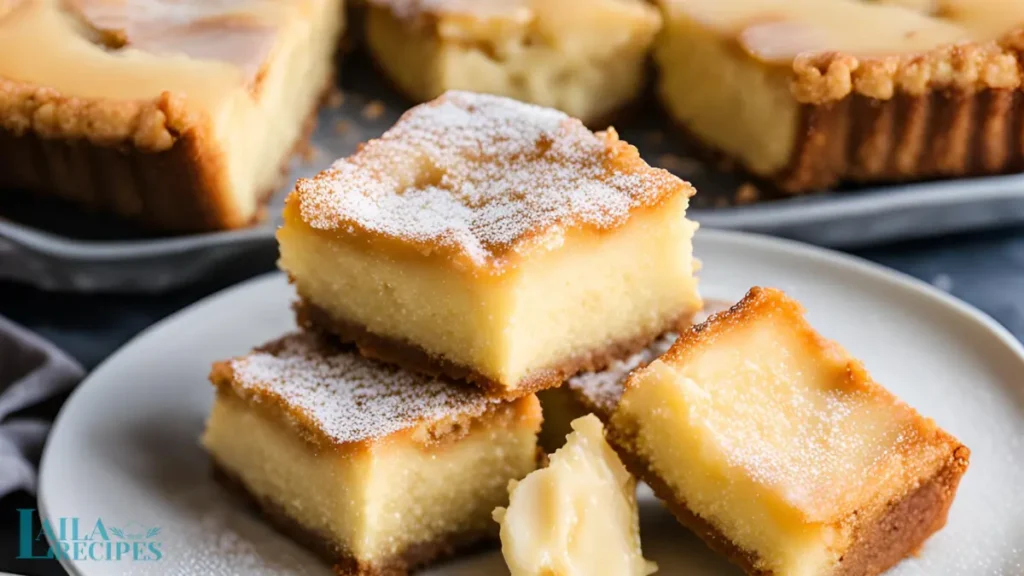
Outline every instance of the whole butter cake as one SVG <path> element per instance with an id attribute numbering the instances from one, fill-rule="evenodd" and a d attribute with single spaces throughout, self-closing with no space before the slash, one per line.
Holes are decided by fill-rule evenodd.
<path id="1" fill-rule="evenodd" d="M 844 182 L 898 181 L 1015 172 L 1024 168 L 1021 80 L 1021 31 L 1024 26 L 1024 4 L 1010 0 L 770 0 L 755 2 L 736 0 L 659 0 L 666 26 L 654 51 L 660 72 L 659 95 L 672 118 L 698 142 L 737 161 L 750 172 L 794 193 L 817 191 Z"/>
<path id="2" fill-rule="evenodd" d="M 0 4 L 0 186 L 63 197 L 97 210 L 113 213 L 156 229 L 185 232 L 241 227 L 259 218 L 262 202 L 279 184 L 295 145 L 311 130 L 317 102 L 333 80 L 335 49 L 344 24 L 342 0 L 11 0 Z"/>
<path id="3" fill-rule="evenodd" d="M 593 126 L 604 127 L 609 119 L 638 96 L 644 86 L 646 57 L 661 24 L 658 11 L 643 0 L 369 0 L 366 21 L 366 40 L 371 53 L 384 72 L 403 93 L 420 103 L 453 89 L 495 94 L 562 110 Z"/>
<path id="4" fill-rule="evenodd" d="M 580 369 L 599 368 L 689 319 L 700 307 L 691 241 L 696 225 L 684 218 L 692 187 L 663 170 L 651 168 L 612 131 L 594 133 L 563 113 L 494 96 L 451 91 L 435 101 L 412 109 L 390 130 L 313 179 L 299 181 L 286 202 L 283 227 L 278 231 L 282 268 L 290 274 L 300 296 L 299 321 L 357 343 L 363 353 L 414 368 L 469 379 L 498 394 L 513 397 L 558 384 Z"/>
<path id="5" fill-rule="evenodd" d="M 218 478 L 248 496 L 272 523 L 336 564 L 339 575 L 401 575 L 434 560 L 498 535 L 491 519 L 491 510 L 507 501 L 506 484 L 531 472 L 537 464 L 537 435 L 541 420 L 539 403 L 533 395 L 510 402 L 498 402 L 469 386 L 410 373 L 363 357 L 352 350 L 337 349 L 313 333 L 293 333 L 242 356 L 215 365 L 211 375 L 217 396 L 202 440 L 214 462 Z"/>

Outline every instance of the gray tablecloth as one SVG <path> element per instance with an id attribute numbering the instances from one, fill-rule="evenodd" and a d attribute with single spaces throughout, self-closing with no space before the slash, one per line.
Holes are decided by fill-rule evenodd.
<path id="1" fill-rule="evenodd" d="M 85 372 L 78 363 L 52 344 L 0 315 L 0 497 L 19 489 L 34 492 L 36 481 L 36 464 L 51 423 L 41 418 L 21 415 L 20 412 L 49 398 L 64 393 L 81 380 Z"/>

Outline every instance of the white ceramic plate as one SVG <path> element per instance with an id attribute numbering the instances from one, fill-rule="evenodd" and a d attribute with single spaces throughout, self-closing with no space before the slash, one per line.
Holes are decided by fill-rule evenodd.
<path id="1" fill-rule="evenodd" d="M 70 573 L 91 576 L 122 574 L 329 574 L 327 568 L 260 522 L 211 480 L 207 460 L 197 441 L 213 395 L 205 377 L 213 360 L 238 354 L 291 328 L 291 290 L 280 274 L 252 280 L 199 303 L 152 327 L 110 358 L 79 387 L 60 414 L 42 460 L 40 512 L 48 519 L 78 517 L 83 526 L 92 527 L 98 519 L 140 539 L 160 528 L 148 541 L 161 543 L 161 561 L 65 561 Z M 706 267 L 701 274 L 704 297 L 736 300 L 754 284 L 780 287 L 806 304 L 812 324 L 862 358 L 878 380 L 965 442 L 973 451 L 972 462 L 944 530 L 928 542 L 919 558 L 906 561 L 892 572 L 898 575 L 1019 575 L 1024 573 L 1024 366 L 1024 348 L 992 320 L 968 306 L 921 283 L 847 257 L 785 241 L 703 229 L 696 248 Z M 646 553 L 661 565 L 663 574 L 738 574 L 677 525 L 647 493 L 642 499 L 643 543 Z M 437 567 L 429 575 L 504 574 L 500 553 L 492 552 Z"/>

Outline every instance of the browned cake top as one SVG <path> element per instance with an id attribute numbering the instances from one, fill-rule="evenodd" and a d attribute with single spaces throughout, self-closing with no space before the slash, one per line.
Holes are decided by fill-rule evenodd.
<path id="1" fill-rule="evenodd" d="M 282 15 L 278 0 L 66 0 L 66 7 L 76 12 L 89 27 L 99 34 L 98 41 L 112 49 L 132 48 L 155 54 L 182 55 L 201 60 L 217 60 L 234 64 L 243 70 L 248 78 L 255 77 L 273 46 Z"/>
<path id="2" fill-rule="evenodd" d="M 495 96 L 452 91 L 429 103 L 411 109 L 382 137 L 364 144 L 356 155 L 340 160 L 312 180 L 300 179 L 289 201 L 297 202 L 302 220 L 314 229 L 383 239 L 428 253 L 440 251 L 468 261 L 473 266 L 493 265 L 512 252 L 521 253 L 538 246 L 558 246 L 569 229 L 611 230 L 624 224 L 634 210 L 655 205 L 669 197 L 692 194 L 694 189 L 668 172 L 648 166 L 633 147 L 619 140 L 614 130 L 595 133 L 561 112 Z"/>
<path id="3" fill-rule="evenodd" d="M 746 471 L 754 480 L 777 491 L 784 501 L 804 512 L 808 521 L 829 522 L 845 519 L 852 510 L 883 504 L 886 497 L 909 487 L 954 459 L 966 459 L 969 452 L 954 438 L 873 380 L 862 364 L 837 344 L 819 335 L 804 318 L 803 306 L 776 289 L 754 288 L 737 305 L 684 332 L 658 361 L 671 366 L 686 384 L 687 409 L 691 417 L 706 423 L 716 444 L 731 465 Z M 635 374 L 624 382 L 626 389 L 639 385 L 640 380 Z"/>
<path id="4" fill-rule="evenodd" d="M 336 351 L 311 333 L 293 333 L 243 356 L 215 366 L 212 380 L 220 387 L 230 386 L 236 394 L 256 404 L 267 403 L 280 408 L 312 436 L 323 438 L 334 444 L 349 444 L 377 440 L 424 424 L 478 417 L 500 403 L 470 386 L 460 386 L 446 381 L 409 372 L 362 357 L 356 351 Z"/>

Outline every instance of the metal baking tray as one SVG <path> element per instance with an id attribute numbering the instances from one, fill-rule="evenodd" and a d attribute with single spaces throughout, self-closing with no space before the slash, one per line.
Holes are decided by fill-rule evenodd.
<path id="1" fill-rule="evenodd" d="M 409 105 L 386 84 L 362 55 L 349 55 L 340 74 L 342 96 L 322 107 L 310 157 L 294 161 L 288 185 L 272 198 L 268 221 L 248 229 L 186 236 L 156 237 L 120 222 L 61 204 L 44 203 L 21 194 L 0 194 L 0 279 L 12 279 L 54 290 L 143 292 L 162 291 L 193 283 L 225 270 L 266 269 L 277 255 L 274 231 L 279 222 L 281 204 L 294 179 L 313 175 L 337 158 L 353 153 L 359 143 L 381 134 Z M 616 126 L 622 138 L 636 145 L 648 162 L 671 170 L 698 187 L 690 214 L 705 227 L 760 232 L 838 248 L 846 248 L 1024 223 L 1024 175 L 976 178 L 826 192 L 797 198 L 761 193 L 746 184 L 742 175 L 694 159 L 684 143 L 665 129 L 659 114 L 637 109 Z"/>

